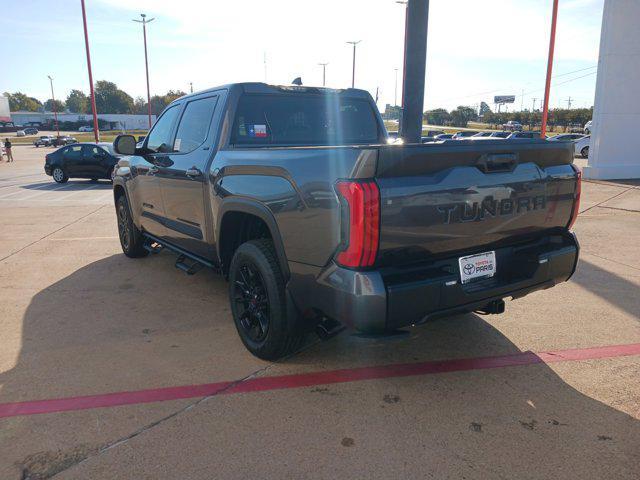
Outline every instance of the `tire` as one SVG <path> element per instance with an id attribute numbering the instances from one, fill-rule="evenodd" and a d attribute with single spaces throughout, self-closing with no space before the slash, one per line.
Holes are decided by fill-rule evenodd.
<path id="1" fill-rule="evenodd" d="M 56 168 L 55 166 L 52 172 L 52 176 L 55 182 L 60 184 L 65 183 L 67 182 L 69 178 L 62 168 L 62 167 L 57 166 Z"/>
<path id="2" fill-rule="evenodd" d="M 135 225 L 132 218 L 126 195 L 122 194 L 118 198 L 116 202 L 116 210 L 119 238 L 123 252 L 127 257 L 134 258 L 138 258 L 147 256 L 149 252 L 144 247 L 145 240 L 140 230 Z"/>
<path id="3" fill-rule="evenodd" d="M 581 153 L 582 158 L 588 158 L 589 151 L 589 147 L 587 146 L 583 148 L 580 153 Z"/>
<path id="4" fill-rule="evenodd" d="M 229 295 L 233 319 L 243 344 L 254 356 L 266 360 L 276 360 L 296 350 L 302 341 L 304 333 L 300 327 L 295 310 L 287 308 L 284 280 L 271 239 L 258 239 L 244 243 L 236 250 L 229 268 Z"/>

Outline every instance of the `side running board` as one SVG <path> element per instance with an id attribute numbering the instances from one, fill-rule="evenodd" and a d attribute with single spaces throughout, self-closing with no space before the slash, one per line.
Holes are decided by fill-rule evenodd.
<path id="1" fill-rule="evenodd" d="M 196 261 L 183 255 L 179 255 L 175 263 L 175 267 L 181 270 L 189 275 L 193 275 L 202 269 L 203 264 Z"/>

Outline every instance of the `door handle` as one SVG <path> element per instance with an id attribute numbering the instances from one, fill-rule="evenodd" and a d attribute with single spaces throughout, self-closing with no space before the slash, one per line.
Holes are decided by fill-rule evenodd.
<path id="1" fill-rule="evenodd" d="M 194 167 L 190 168 L 185 171 L 185 175 L 190 178 L 194 178 L 199 176 L 203 174 L 202 173 L 198 168 Z"/>

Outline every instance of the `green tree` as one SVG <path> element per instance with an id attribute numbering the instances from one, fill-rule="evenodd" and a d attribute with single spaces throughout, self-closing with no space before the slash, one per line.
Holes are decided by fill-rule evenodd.
<path id="1" fill-rule="evenodd" d="M 470 107 L 464 106 L 458 106 L 456 110 L 453 110 L 450 114 L 453 125 L 460 127 L 466 127 L 468 122 L 477 119 L 477 114 L 475 109 Z"/>
<path id="2" fill-rule="evenodd" d="M 121 114 L 132 113 L 134 104 L 133 98 L 123 91 L 119 89 L 115 83 L 102 80 L 96 83 L 94 91 L 95 95 L 96 107 L 99 113 L 110 113 Z"/>
<path id="3" fill-rule="evenodd" d="M 147 102 L 141 97 L 139 96 L 134 99 L 133 113 L 138 114 L 146 114 L 147 112 Z"/>
<path id="4" fill-rule="evenodd" d="M 65 104 L 59 100 L 55 100 L 49 99 L 44 103 L 44 107 L 45 111 L 47 111 L 51 112 L 55 110 L 57 112 L 64 112 L 65 108 Z"/>
<path id="5" fill-rule="evenodd" d="M 164 95 L 155 95 L 151 97 L 151 106 L 152 114 L 159 115 L 166 107 L 168 105 L 176 99 L 186 95 L 186 93 L 180 90 L 170 90 Z M 146 102 L 145 104 L 145 112 L 146 114 Z"/>
<path id="6" fill-rule="evenodd" d="M 69 94 L 66 100 L 66 106 L 69 111 L 73 113 L 89 113 L 89 99 L 82 91 L 74 89 Z"/>
<path id="7" fill-rule="evenodd" d="M 42 103 L 38 100 L 23 93 L 19 92 L 11 93 L 6 92 L 3 94 L 9 98 L 9 103 L 10 111 L 33 111 L 31 112 L 39 111 L 42 107 Z"/>
<path id="8" fill-rule="evenodd" d="M 480 104 L 479 114 L 481 117 L 485 117 L 485 115 L 492 112 L 490 107 L 489 106 L 486 102 L 482 101 Z"/>
<path id="9" fill-rule="evenodd" d="M 449 124 L 451 120 L 451 116 L 447 110 L 442 108 L 438 108 L 436 109 L 423 112 L 423 118 L 428 124 L 435 125 L 445 125 Z"/>

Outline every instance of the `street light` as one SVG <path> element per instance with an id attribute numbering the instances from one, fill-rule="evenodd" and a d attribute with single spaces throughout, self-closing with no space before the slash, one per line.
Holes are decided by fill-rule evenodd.
<path id="1" fill-rule="evenodd" d="M 50 81 L 52 97 L 52 106 L 54 114 L 55 122 L 56 129 L 58 138 L 60 136 L 59 129 L 58 121 L 57 112 L 55 101 L 54 91 L 53 86 L 53 79 L 49 74 L 48 77 Z"/>
<path id="2" fill-rule="evenodd" d="M 154 18 L 147 20 L 146 18 L 146 14 L 141 14 L 142 20 L 133 19 L 133 21 L 138 23 L 142 23 L 143 29 L 144 49 L 145 57 L 146 79 L 147 90 L 148 104 L 148 119 L 149 129 L 152 125 L 151 116 L 150 89 L 149 84 L 148 57 L 147 52 L 146 29 L 146 25 L 154 20 Z"/>
<path id="3" fill-rule="evenodd" d="M 398 68 L 395 68 L 395 85 L 394 102 L 394 106 L 397 106 L 397 89 L 398 83 L 397 85 L 398 79 Z"/>
<path id="4" fill-rule="evenodd" d="M 84 32 L 85 39 L 85 43 L 87 62 L 88 73 L 90 85 L 90 90 L 92 113 L 93 117 L 94 133 L 95 142 L 98 143 L 99 141 L 99 132 L 98 125 L 96 104 L 92 73 L 90 53 L 86 15 L 85 3 L 84 0 L 81 0 L 82 11 Z"/>
<path id="5" fill-rule="evenodd" d="M 323 70 L 323 81 L 322 86 L 324 87 L 326 84 L 326 66 L 329 64 L 327 63 L 318 63 L 318 65 L 322 66 Z"/>
<path id="6" fill-rule="evenodd" d="M 353 50 L 352 71 L 352 88 L 354 88 L 355 84 L 355 68 L 356 50 L 356 46 L 362 41 L 360 40 L 358 41 L 348 41 L 345 43 L 353 45 Z"/>

